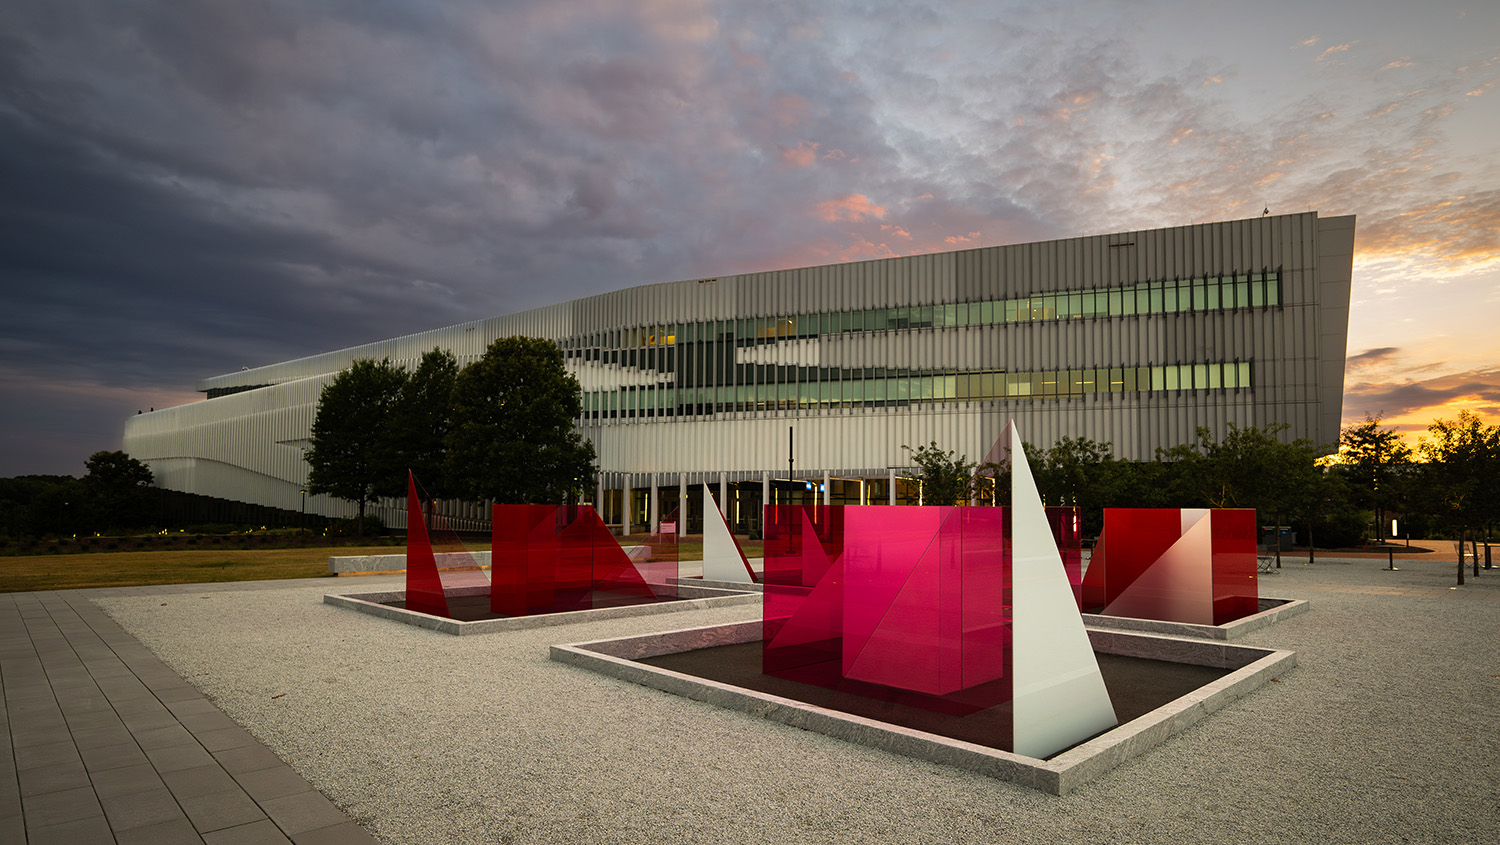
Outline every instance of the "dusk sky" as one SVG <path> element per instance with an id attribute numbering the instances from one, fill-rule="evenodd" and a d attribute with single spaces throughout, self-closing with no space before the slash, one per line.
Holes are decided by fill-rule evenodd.
<path id="1" fill-rule="evenodd" d="M 0 22 L 0 474 L 80 474 L 90 452 L 118 448 L 128 415 L 201 399 L 193 384 L 208 376 L 644 283 L 1119 231 L 1310 210 L 1358 215 L 1345 422 L 1375 413 L 1412 430 L 1467 408 L 1500 423 L 1500 3 L 1490 2 L 913 2 L 621 0 L 424 3 L 415 0 L 5 0 Z"/>

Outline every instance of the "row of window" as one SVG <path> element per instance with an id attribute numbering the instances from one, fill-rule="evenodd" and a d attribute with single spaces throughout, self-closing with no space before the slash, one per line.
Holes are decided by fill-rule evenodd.
<path id="1" fill-rule="evenodd" d="M 1250 388 L 1251 372 L 1249 361 L 1198 364 L 1021 372 L 988 371 L 953 374 L 918 374 L 815 382 L 703 387 L 644 386 L 583 393 L 585 419 L 643 416 L 665 416 L 839 407 L 874 407 L 909 404 L 913 402 L 970 401 L 1076 396 L 1098 393 Z"/>
<path id="2" fill-rule="evenodd" d="M 967 303 L 890 308 L 711 322 L 659 325 L 609 332 L 587 338 L 574 338 L 564 342 L 565 349 L 600 348 L 608 349 L 671 346 L 678 343 L 733 338 L 744 344 L 849 332 L 895 330 L 1058 320 L 1092 317 L 1145 315 L 1276 306 L 1281 303 L 1280 272 L 1269 272 L 1141 282 L 1132 285 L 1033 295 L 1028 297 Z"/>

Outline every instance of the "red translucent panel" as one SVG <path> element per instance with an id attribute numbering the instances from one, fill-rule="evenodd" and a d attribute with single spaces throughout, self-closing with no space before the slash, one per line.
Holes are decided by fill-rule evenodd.
<path id="1" fill-rule="evenodd" d="M 675 529 L 679 523 L 678 510 L 674 509 L 671 513 L 659 521 L 657 532 L 649 536 L 644 543 L 637 546 L 631 556 L 636 571 L 657 597 L 668 597 L 676 595 L 675 579 L 679 577 L 679 562 L 678 533 Z M 672 526 L 673 530 L 660 531 L 662 525 Z"/>
<path id="2" fill-rule="evenodd" d="M 1083 608 L 1082 595 L 1082 568 L 1081 509 L 1073 506 L 1054 506 L 1043 509 L 1058 548 L 1069 583 L 1072 588 L 1079 607 Z"/>
<path id="3" fill-rule="evenodd" d="M 655 540 L 627 554 L 590 506 L 516 505 L 495 505 L 493 511 L 491 611 L 510 617 L 649 602 L 676 595 L 671 579 L 677 576 L 675 541 Z"/>
<path id="4" fill-rule="evenodd" d="M 1009 699 L 1009 562 L 1004 534 L 1006 510 L 993 508 L 826 506 L 813 507 L 779 506 L 766 509 L 763 671 L 778 676 L 892 702 L 959 714 L 995 706 Z"/>
<path id="5" fill-rule="evenodd" d="M 1114 601 L 1154 563 L 1164 555 L 1182 534 L 1181 511 L 1177 509 L 1105 509 L 1102 531 L 1091 560 L 1083 591 L 1083 610 L 1096 614 Z"/>
<path id="6" fill-rule="evenodd" d="M 1105 509 L 1103 530 L 1082 585 L 1082 608 L 1090 612 L 1205 624 L 1222 624 L 1258 612 L 1258 589 L 1255 559 L 1255 510 L 1249 509 L 1180 510 L 1176 509 Z"/>
<path id="7" fill-rule="evenodd" d="M 467 588 L 465 595 L 476 593 L 480 595 L 489 588 L 489 578 L 443 516 L 424 508 L 414 476 L 408 472 L 407 573 L 406 608 L 447 618 L 452 616 L 448 597 L 453 591 Z"/>
<path id="8" fill-rule="evenodd" d="M 1257 522 L 1255 509 L 1225 509 L 1212 511 L 1213 599 L 1213 612 L 1216 626 L 1259 612 L 1256 552 Z"/>
<path id="9" fill-rule="evenodd" d="M 411 610 L 447 618 L 449 611 L 434 554 L 428 535 L 414 478 L 409 473 L 406 568 L 406 607 Z"/>

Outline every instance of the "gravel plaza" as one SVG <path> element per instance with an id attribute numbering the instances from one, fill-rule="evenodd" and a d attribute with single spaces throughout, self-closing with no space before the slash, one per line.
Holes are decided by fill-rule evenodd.
<path id="1" fill-rule="evenodd" d="M 1281 571 L 1261 577 L 1261 595 L 1309 600 L 1312 610 L 1245 637 L 1243 643 L 1296 650 L 1298 665 L 1286 675 L 1062 798 L 730 712 L 549 661 L 549 645 L 756 619 L 758 604 L 462 637 L 415 628 L 324 604 L 323 594 L 346 588 L 400 589 L 396 576 L 0 594 L 0 660 L 13 768 L 0 769 L 0 841 L 439 842 L 1476 842 L 1500 841 L 1500 660 L 1491 641 L 1500 627 L 1500 570 L 1484 571 L 1456 590 L 1452 552 L 1439 552 L 1384 572 L 1385 558 L 1285 558 Z M 125 783 L 143 783 L 151 801 L 121 799 Z M 113 717 L 120 721 L 104 756 L 98 738 Z"/>

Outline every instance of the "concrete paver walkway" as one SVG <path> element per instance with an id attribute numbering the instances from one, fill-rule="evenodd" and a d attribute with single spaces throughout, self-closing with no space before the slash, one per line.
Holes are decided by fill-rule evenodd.
<path id="1" fill-rule="evenodd" d="M 287 765 L 90 602 L 92 596 L 134 593 L 129 589 L 0 594 L 0 843 L 154 843 L 223 843 L 373 843 L 373 839 Z M 147 588 L 162 593 L 178 589 L 202 591 L 206 585 Z"/>

